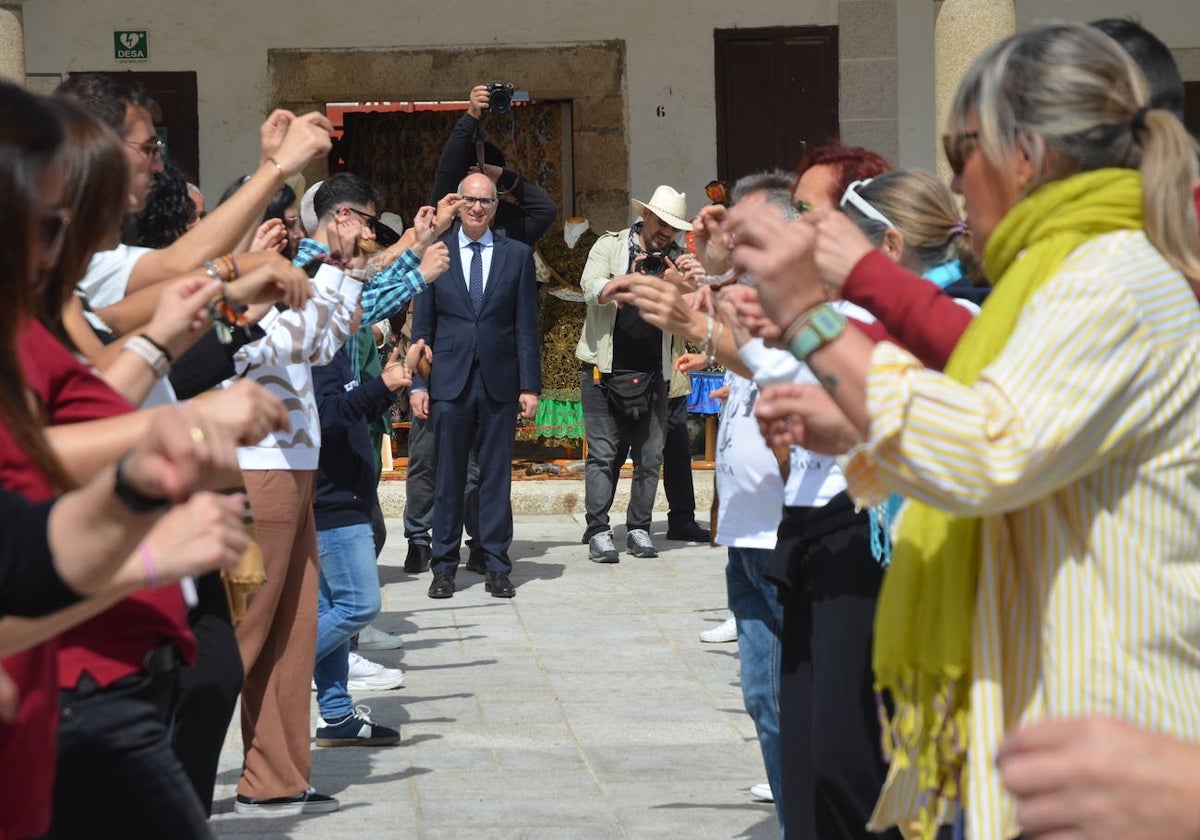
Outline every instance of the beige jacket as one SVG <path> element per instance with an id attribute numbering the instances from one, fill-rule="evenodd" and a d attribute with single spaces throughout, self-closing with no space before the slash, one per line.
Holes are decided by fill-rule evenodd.
<path id="1" fill-rule="evenodd" d="M 628 242 L 630 227 L 618 232 L 607 232 L 595 242 L 590 252 L 580 282 L 587 309 L 586 318 L 575 354 L 580 361 L 597 366 L 603 374 L 612 371 L 613 339 L 617 309 L 616 302 L 600 304 L 598 296 L 611 278 L 629 273 L 629 253 Z M 684 351 L 684 341 L 664 331 L 662 353 L 662 373 L 664 380 L 670 382 L 668 396 L 673 398 L 690 394 L 691 388 L 687 375 L 674 371 L 674 362 Z"/>

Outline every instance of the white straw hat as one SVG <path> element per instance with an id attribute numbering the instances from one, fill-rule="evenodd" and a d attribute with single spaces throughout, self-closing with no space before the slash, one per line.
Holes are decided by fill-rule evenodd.
<path id="1" fill-rule="evenodd" d="M 688 215 L 686 203 L 686 194 L 675 191 L 672 187 L 665 185 L 659 185 L 648 202 L 643 202 L 636 199 L 631 200 L 632 205 L 639 210 L 648 209 L 662 220 L 678 230 L 688 230 L 692 228 L 691 222 L 687 220 Z"/>

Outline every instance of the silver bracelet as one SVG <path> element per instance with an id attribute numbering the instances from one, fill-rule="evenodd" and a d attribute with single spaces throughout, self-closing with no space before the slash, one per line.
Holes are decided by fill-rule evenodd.
<path id="1" fill-rule="evenodd" d="M 138 356 L 150 366 L 156 377 L 160 379 L 168 374 L 170 370 L 170 362 L 165 354 L 145 337 L 139 335 L 128 338 L 122 346 L 122 350 L 129 351 Z"/>

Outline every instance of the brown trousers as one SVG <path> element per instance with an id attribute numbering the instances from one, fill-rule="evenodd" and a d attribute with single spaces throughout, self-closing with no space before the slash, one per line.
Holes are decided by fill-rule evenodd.
<path id="1" fill-rule="evenodd" d="M 240 705 L 245 760 L 237 793 L 257 799 L 291 796 L 307 789 L 311 770 L 310 735 L 310 684 L 315 660 L 319 567 L 313 507 L 316 471 L 246 470 L 243 474 L 264 562 L 266 584 L 249 598 L 246 617 L 237 626 L 236 633 L 245 673 Z"/>

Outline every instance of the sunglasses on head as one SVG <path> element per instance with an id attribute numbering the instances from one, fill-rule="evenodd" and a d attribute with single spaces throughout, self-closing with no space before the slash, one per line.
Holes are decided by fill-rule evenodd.
<path id="1" fill-rule="evenodd" d="M 873 179 L 863 179 L 851 183 L 846 189 L 839 203 L 839 207 L 844 207 L 848 204 L 869 218 L 882 223 L 889 228 L 896 228 L 889 218 L 858 194 L 857 190 L 870 184 Z"/>
<path id="2" fill-rule="evenodd" d="M 978 131 L 942 135 L 943 150 L 947 161 L 954 175 L 961 175 L 964 166 L 966 161 L 978 145 L 979 137 Z"/>

